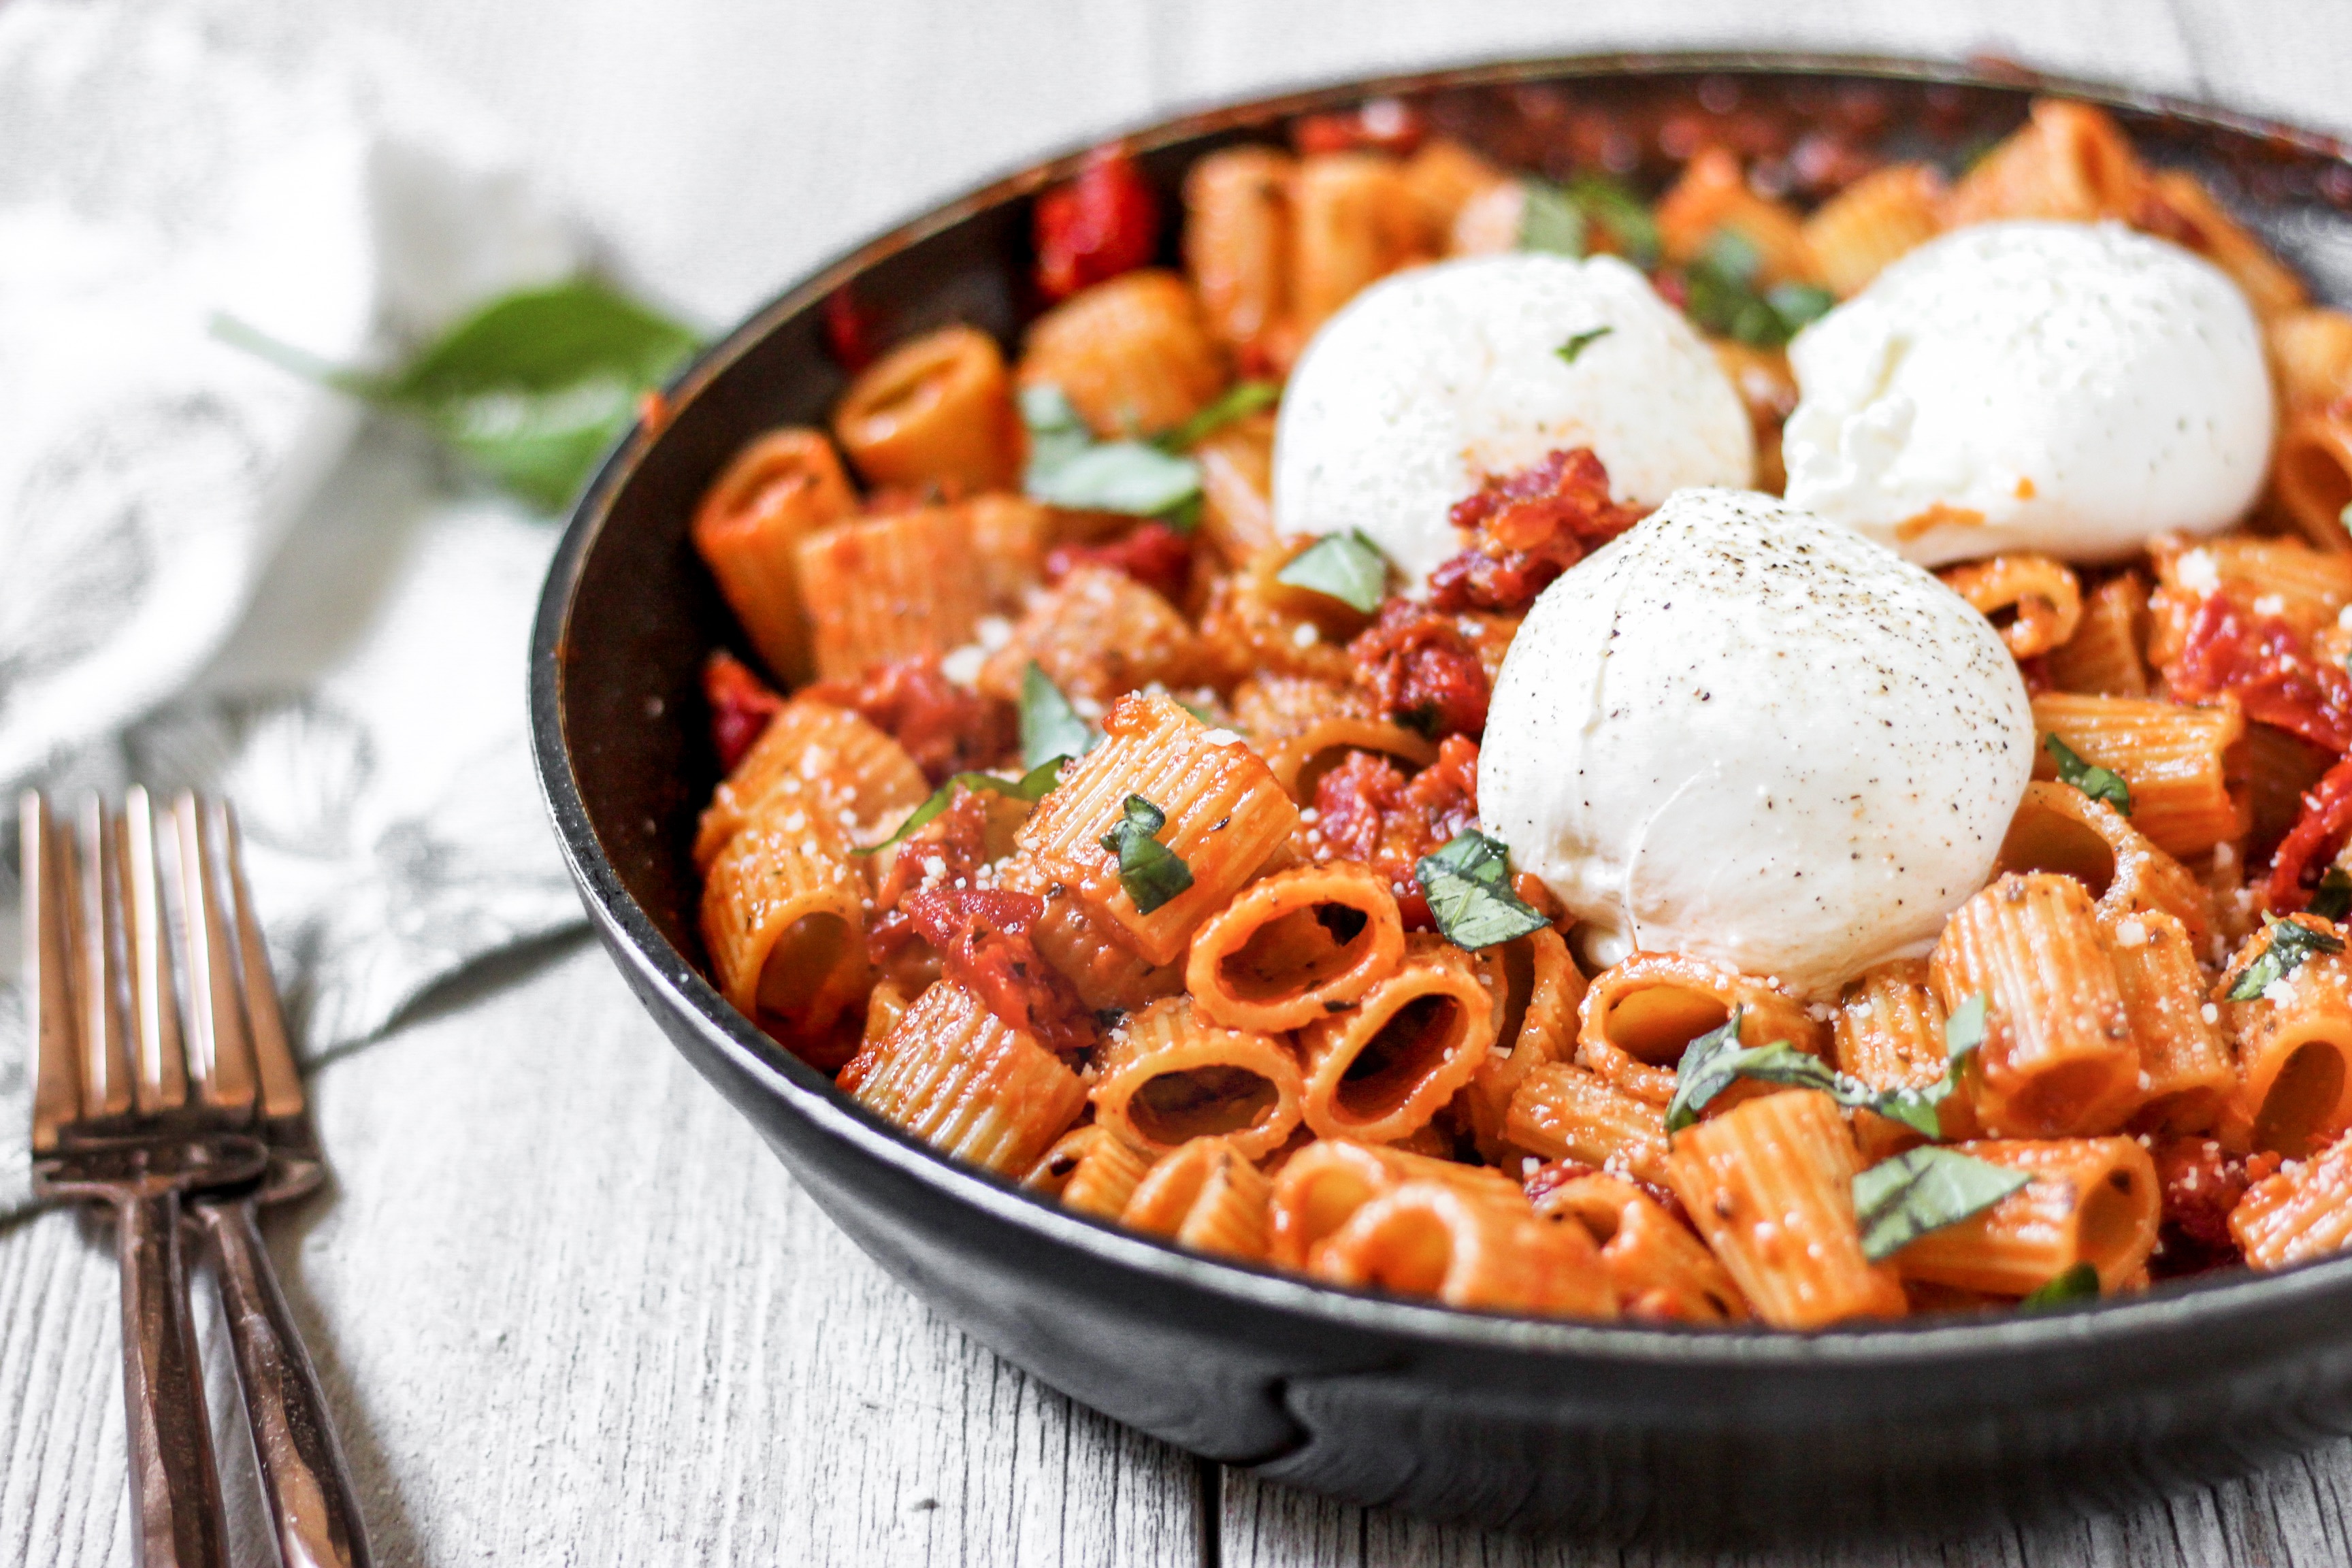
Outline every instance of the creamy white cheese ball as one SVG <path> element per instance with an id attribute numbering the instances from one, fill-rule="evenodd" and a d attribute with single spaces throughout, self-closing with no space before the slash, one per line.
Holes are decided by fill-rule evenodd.
<path id="1" fill-rule="evenodd" d="M 1553 450 L 1590 447 L 1608 469 L 1612 500 L 1649 507 L 1681 486 L 1752 482 L 1754 434 L 1738 394 L 1698 334 L 1630 266 L 1610 256 L 1580 260 L 1538 252 L 1443 261 L 1393 276 L 1360 293 L 1311 339 L 1285 388 L 1273 465 L 1275 522 L 1284 534 L 1327 534 L 1359 528 L 1394 562 L 1415 590 L 1463 544 L 1447 514 L 1487 477 L 1526 468 Z M 1571 359 L 1560 351 L 1582 338 Z"/>
<path id="2" fill-rule="evenodd" d="M 2009 550 L 2034 550 L 2081 562 L 2116 559 L 2161 531 L 2214 532 L 2241 516 L 2257 496 L 2268 461 L 2274 414 L 2259 326 L 2242 291 L 2221 271 L 2183 249 L 2111 223 L 2007 222 L 1961 229 L 1906 254 L 1861 293 L 1802 331 L 1789 351 L 1801 396 L 1782 437 L 1789 500 L 1929 565 Z"/>
<path id="3" fill-rule="evenodd" d="M 1948 914 L 1984 883 L 2031 774 L 2036 735 L 2021 675 L 1988 621 L 1929 574 L 1876 544 L 1764 494 L 1689 489 L 1556 581 L 1537 601 L 1512 644 L 1496 683 L 1479 763 L 1483 826 L 1591 929 L 1587 953 L 1605 963 L 1636 949 L 1692 952 L 1821 997 L 1874 962 L 1927 951 Z"/>

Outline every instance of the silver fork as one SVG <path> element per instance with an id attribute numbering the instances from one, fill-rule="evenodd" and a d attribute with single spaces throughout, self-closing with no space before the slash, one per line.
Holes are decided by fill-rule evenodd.
<path id="1" fill-rule="evenodd" d="M 256 1206 L 297 1198 L 317 1188 L 324 1173 L 243 871 L 236 819 L 227 804 L 183 794 L 174 800 L 192 1045 L 210 1061 L 244 1061 L 256 1087 L 256 1127 L 268 1144 L 268 1166 L 258 1186 L 201 1195 L 191 1213 L 211 1257 L 231 1338 L 261 1481 L 285 1568 L 366 1568 L 371 1559 L 356 1500 L 312 1364 L 288 1309 L 257 1226 Z"/>
<path id="2" fill-rule="evenodd" d="M 36 1053 L 32 1138 L 36 1190 L 50 1196 L 110 1203 L 116 1214 L 134 1551 L 141 1568 L 226 1568 L 224 1514 L 187 1294 L 181 1232 L 182 1194 L 202 1186 L 256 1179 L 268 1164 L 263 1143 L 241 1131 L 251 1119 L 252 1085 L 208 1058 L 187 1059 L 172 1020 L 169 956 L 150 801 L 133 790 L 121 816 L 90 796 L 70 827 L 59 827 L 38 793 L 27 792 L 20 809 L 26 973 Z"/>

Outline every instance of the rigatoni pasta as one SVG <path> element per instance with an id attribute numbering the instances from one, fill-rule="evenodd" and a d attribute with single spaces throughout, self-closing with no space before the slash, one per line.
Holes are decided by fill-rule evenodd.
<path id="1" fill-rule="evenodd" d="M 1181 234 L 1150 224 L 1167 168 L 1039 209 L 1038 294 L 918 332 L 867 363 L 845 310 L 828 323 L 850 376 L 830 414 L 767 432 L 714 474 L 687 532 L 776 690 L 730 655 L 703 682 L 719 755 L 692 847 L 707 969 L 721 995 L 780 1050 L 910 1135 L 1051 1203 L 1214 1257 L 1470 1310 L 1810 1330 L 2140 1288 L 2187 1265 L 2157 1237 L 2193 1233 L 2197 1256 L 2279 1268 L 2352 1244 L 2352 317 L 2323 304 L 2193 175 L 2146 164 L 2104 111 L 2042 100 L 2024 126 L 1964 172 L 1804 151 L 1769 163 L 1704 138 L 1652 200 L 1590 164 L 1584 125 L 1540 176 L 1453 138 L 1318 130 L 1289 147 L 1230 141 L 1183 174 Z M 1792 724 L 1780 754 L 1723 755 L 1711 726 L 1754 686 L 1711 679 L 1695 649 L 1689 709 L 1661 715 L 1688 751 L 1604 780 L 1560 770 L 1562 801 L 1611 788 L 1655 805 L 1625 868 L 1625 928 L 1509 827 L 1500 795 L 1479 801 L 1486 710 L 1545 595 L 1642 521 L 1643 488 L 1591 448 L 1502 463 L 1465 437 L 1463 492 L 1427 499 L 1457 554 L 1409 568 L 1367 531 L 1293 534 L 1286 375 L 1318 330 L 1375 282 L 1444 255 L 1612 254 L 1696 330 L 1692 361 L 1729 385 L 1765 490 L 1781 488 L 1808 321 L 1951 228 L 2006 218 L 2127 224 L 2211 260 L 2258 318 L 2282 416 L 2269 491 L 2241 526 L 2095 552 L 2002 542 L 1937 556 L 1948 605 L 2031 696 L 2035 777 L 1971 826 L 1985 862 L 1937 893 L 1939 915 L 1857 973 L 1778 977 L 1727 962 L 1706 922 L 1659 927 L 1635 905 L 1638 880 L 1681 872 L 1706 904 L 1709 821 L 1675 808 L 1692 774 L 1752 768 L 1762 810 L 1807 780 L 1818 738 Z M 1538 355 L 1542 387 L 1624 373 L 1631 319 L 1566 331 Z M 1823 886 L 1867 870 L 1759 817 L 1777 853 L 1822 856 Z M 1940 501 L 1895 529 L 1906 542 L 1987 519 Z M 1953 829 L 1926 808 L 1891 863 Z M 1475 396 L 1542 405 L 1504 376 Z"/>

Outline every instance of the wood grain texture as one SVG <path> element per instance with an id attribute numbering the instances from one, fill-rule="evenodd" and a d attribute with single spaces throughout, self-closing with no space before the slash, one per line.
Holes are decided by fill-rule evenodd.
<path id="1" fill-rule="evenodd" d="M 980 1349 L 900 1291 L 814 1208 L 753 1133 L 661 1039 L 599 952 L 577 944 L 526 978 L 322 1068 L 314 1086 L 335 1185 L 302 1209 L 268 1219 L 275 1258 L 321 1373 L 384 1568 L 415 1563 L 1192 1564 L 1199 1551 L 1192 1460 L 1067 1402 Z M 37 1567 L 129 1563 L 113 1268 L 102 1234 L 62 1212 L 0 1234 L 0 1561 Z M 229 1386 L 215 1384 L 215 1412 L 235 1513 L 250 1522 L 258 1508 Z M 226 1345 L 210 1331 L 207 1363 L 225 1370 Z"/>

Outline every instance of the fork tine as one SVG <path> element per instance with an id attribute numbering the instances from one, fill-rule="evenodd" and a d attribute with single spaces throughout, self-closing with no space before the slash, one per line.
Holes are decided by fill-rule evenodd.
<path id="1" fill-rule="evenodd" d="M 94 791 L 81 799 L 72 855 L 59 858 L 73 880 L 75 894 L 68 903 L 75 958 L 75 991 L 81 1016 L 83 1120 L 91 1121 L 125 1118 L 134 1110 L 134 1078 L 131 1069 L 117 944 L 121 933 L 118 872 L 111 815 Z"/>
<path id="2" fill-rule="evenodd" d="M 263 1118 L 274 1121 L 301 1117 L 304 1110 L 304 1093 L 287 1034 L 267 948 L 255 916 L 242 863 L 241 832 L 233 805 L 224 798 L 208 803 L 233 914 L 239 976 L 251 1046 L 258 1078 Z"/>
<path id="3" fill-rule="evenodd" d="M 56 856 L 57 835 L 46 799 L 37 791 L 26 790 L 19 800 L 25 971 L 37 1060 L 33 1110 L 32 1150 L 37 1157 L 56 1151 L 63 1129 L 77 1118 L 80 1099 L 65 908 Z"/>
<path id="4" fill-rule="evenodd" d="M 172 982 L 170 942 L 156 847 L 156 827 L 151 797 L 142 786 L 133 785 L 126 794 L 121 823 L 122 861 L 127 889 L 124 901 L 131 975 L 131 996 L 141 1113 L 155 1114 L 184 1105 L 188 1094 L 187 1074 L 178 1023 L 179 1003 Z"/>
<path id="5" fill-rule="evenodd" d="M 228 921 L 222 906 L 217 861 L 210 845 L 199 803 L 193 792 L 184 790 L 173 799 L 173 816 L 176 827 L 182 897 L 186 928 L 189 1051 L 191 1073 L 206 1105 L 250 1116 L 257 1099 L 254 1060 L 236 988 L 236 960 Z"/>

